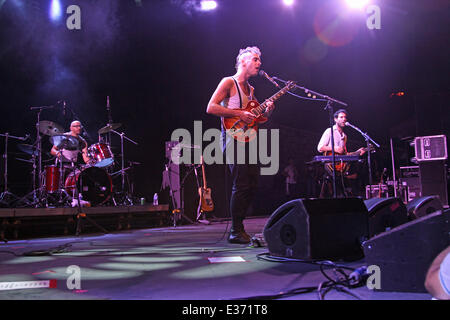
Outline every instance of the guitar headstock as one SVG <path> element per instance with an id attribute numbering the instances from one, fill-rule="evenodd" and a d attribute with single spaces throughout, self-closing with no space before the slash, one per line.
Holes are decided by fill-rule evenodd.
<path id="1" fill-rule="evenodd" d="M 286 84 L 285 89 L 286 87 L 288 91 L 289 90 L 295 87 L 296 86 L 296 82 L 294 81 L 288 81 Z"/>

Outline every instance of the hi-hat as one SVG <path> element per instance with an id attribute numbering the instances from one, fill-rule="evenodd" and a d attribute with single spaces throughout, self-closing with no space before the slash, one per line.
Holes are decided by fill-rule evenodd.
<path id="1" fill-rule="evenodd" d="M 104 127 L 100 129 L 99 128 L 98 134 L 104 134 L 109 132 L 113 130 L 115 130 L 120 127 L 121 127 L 122 124 L 120 123 L 111 123 L 113 124 L 109 124 Z"/>
<path id="2" fill-rule="evenodd" d="M 56 135 L 60 135 L 64 133 L 63 128 L 63 127 L 56 123 L 55 122 L 43 120 L 39 122 L 39 131 L 44 134 L 47 135 L 51 136 Z"/>
<path id="3" fill-rule="evenodd" d="M 50 142 L 54 145 L 59 149 L 73 150 L 77 150 L 77 149 L 79 145 L 79 141 L 75 137 L 68 135 L 55 135 L 50 137 Z"/>
<path id="4" fill-rule="evenodd" d="M 17 146 L 19 150 L 30 155 L 31 155 L 35 154 L 33 155 L 37 156 L 39 152 L 37 148 L 35 146 L 27 144 L 19 144 Z"/>

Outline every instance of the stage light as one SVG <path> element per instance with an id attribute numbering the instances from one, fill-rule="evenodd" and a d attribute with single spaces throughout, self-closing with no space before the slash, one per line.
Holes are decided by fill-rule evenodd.
<path id="1" fill-rule="evenodd" d="M 370 1 L 371 0 L 345 0 L 348 6 L 353 9 L 362 9 L 367 6 Z"/>
<path id="2" fill-rule="evenodd" d="M 388 96 L 391 98 L 396 97 L 400 97 L 405 96 L 405 92 L 403 91 L 399 91 L 397 92 L 393 92 Z"/>
<path id="3" fill-rule="evenodd" d="M 204 0 L 200 2 L 200 7 L 202 11 L 209 11 L 213 10 L 217 8 L 217 3 L 216 1 L 208 0 Z"/>
<path id="4" fill-rule="evenodd" d="M 287 6 L 292 6 L 294 4 L 294 0 L 283 0 L 283 3 Z"/>
<path id="5" fill-rule="evenodd" d="M 50 12 L 49 10 L 50 19 L 55 22 L 61 19 L 62 15 L 62 11 L 61 4 L 59 0 L 52 0 L 50 6 Z"/>

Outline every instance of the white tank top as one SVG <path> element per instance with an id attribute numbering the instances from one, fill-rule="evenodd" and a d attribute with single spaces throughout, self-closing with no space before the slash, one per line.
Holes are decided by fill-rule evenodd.
<path id="1" fill-rule="evenodd" d="M 236 87 L 236 85 L 237 81 L 232 77 L 231 78 L 235 81 L 236 90 L 237 88 L 236 93 L 232 96 L 228 98 L 225 98 L 222 102 L 222 106 L 223 106 L 230 109 L 239 109 L 243 107 L 246 107 L 249 101 L 253 99 L 252 95 L 253 91 L 253 87 L 249 85 L 250 90 L 250 94 L 249 96 L 245 95 L 243 91 L 238 84 Z M 242 106 L 240 106 L 240 104 L 239 91 L 242 99 Z"/>
<path id="2" fill-rule="evenodd" d="M 234 80 L 236 88 L 236 92 L 233 96 L 225 98 L 221 103 L 221 105 L 227 108 L 232 109 L 240 109 L 247 106 L 248 102 L 253 99 L 253 94 L 254 88 L 249 85 L 250 92 L 249 96 L 245 95 L 238 84 L 238 82 L 232 77 L 230 77 Z M 223 126 L 223 122 L 221 120 L 221 129 L 222 133 L 221 137 L 222 145 L 222 151 L 224 152 L 226 147 L 233 139 L 227 135 Z M 241 96 L 242 102 L 242 107 L 240 104 L 240 98 Z"/>

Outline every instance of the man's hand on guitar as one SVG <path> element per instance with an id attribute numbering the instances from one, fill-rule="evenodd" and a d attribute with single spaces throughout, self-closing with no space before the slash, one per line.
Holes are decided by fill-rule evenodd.
<path id="1" fill-rule="evenodd" d="M 273 102 L 271 101 L 267 101 L 266 106 L 267 104 L 267 107 L 265 111 L 265 113 L 268 113 L 274 110 L 275 106 Z"/>
<path id="2" fill-rule="evenodd" d="M 361 156 L 365 154 L 367 150 L 367 149 L 363 147 L 357 150 L 357 151 L 359 154 Z"/>
<path id="3" fill-rule="evenodd" d="M 255 117 L 255 115 L 250 112 L 246 111 L 241 111 L 239 116 L 241 120 L 248 124 L 252 123 L 254 121 Z"/>

